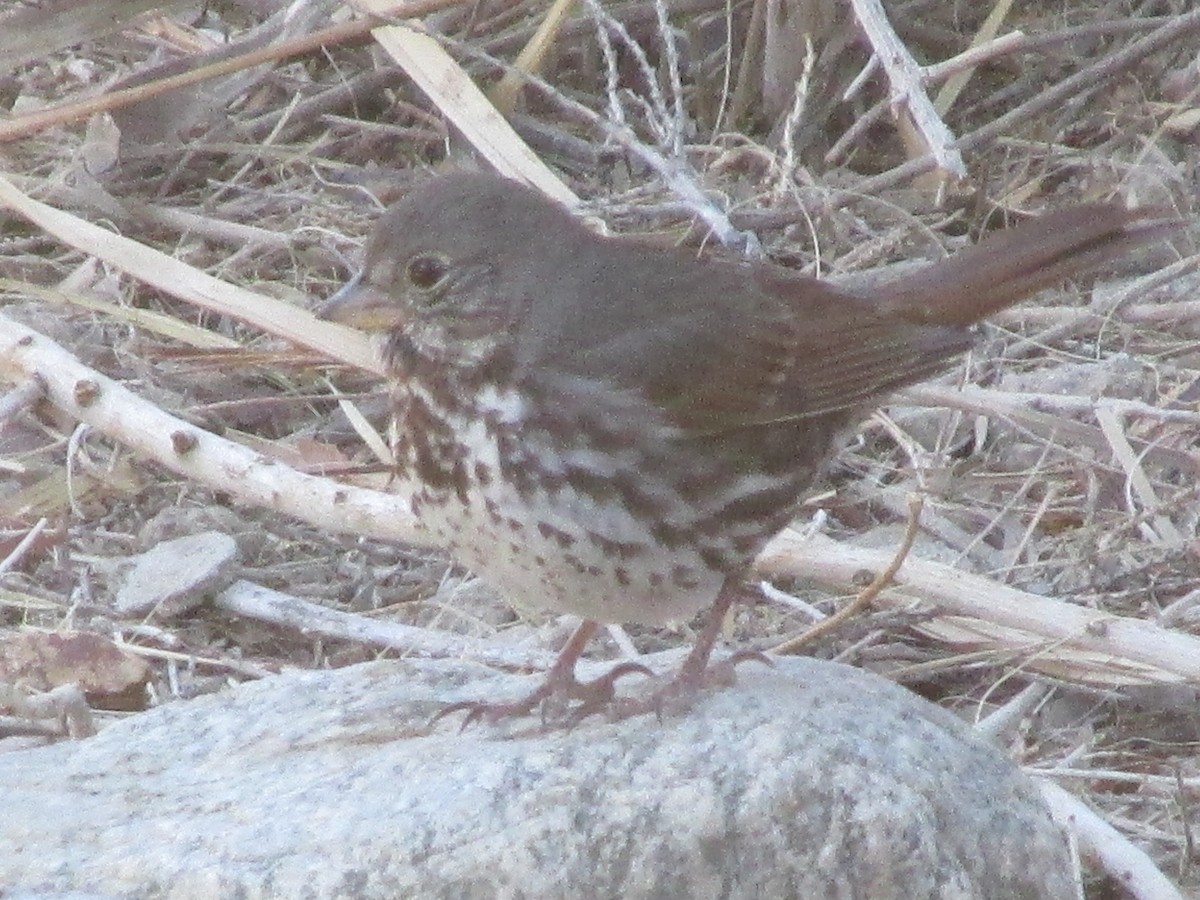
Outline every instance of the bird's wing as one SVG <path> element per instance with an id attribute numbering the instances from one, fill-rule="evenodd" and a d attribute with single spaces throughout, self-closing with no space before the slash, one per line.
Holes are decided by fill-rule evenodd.
<path id="1" fill-rule="evenodd" d="M 607 240 L 588 266 L 575 259 L 574 272 L 584 271 L 587 277 L 558 282 L 552 301 L 536 305 L 530 318 L 532 339 L 540 350 L 528 359 L 534 364 L 635 392 L 689 433 L 717 433 L 862 407 L 890 391 L 934 374 L 970 344 L 970 332 L 962 328 L 911 324 L 881 316 L 870 301 L 811 278 L 723 261 L 701 262 L 674 251 L 651 255 L 645 247 Z M 597 301 L 589 286 L 616 283 L 626 287 Z"/>

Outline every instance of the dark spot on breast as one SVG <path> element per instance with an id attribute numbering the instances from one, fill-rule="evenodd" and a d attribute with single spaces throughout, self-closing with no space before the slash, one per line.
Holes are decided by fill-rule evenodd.
<path id="1" fill-rule="evenodd" d="M 694 538 L 690 529 L 680 526 L 668 521 L 657 521 L 651 527 L 651 535 L 660 543 L 669 549 L 675 549 L 690 544 Z"/>
<path id="2" fill-rule="evenodd" d="M 613 540 L 603 536 L 589 533 L 589 537 L 605 555 L 611 558 L 618 558 L 624 560 L 632 559 L 644 551 L 642 544 Z"/>
<path id="3" fill-rule="evenodd" d="M 539 487 L 548 495 L 553 496 L 561 492 L 567 485 L 567 478 L 562 472 L 553 472 L 542 470 L 539 475 L 538 480 Z"/>
<path id="4" fill-rule="evenodd" d="M 456 459 L 453 464 L 453 480 L 454 488 L 461 503 L 465 506 L 469 505 L 470 500 L 469 495 L 469 491 L 471 483 L 467 473 L 466 465 L 462 459 Z"/>
<path id="5" fill-rule="evenodd" d="M 601 500 L 611 499 L 617 496 L 611 479 L 580 466 L 568 466 L 565 473 L 566 479 L 573 489 L 594 499 Z"/>
<path id="6" fill-rule="evenodd" d="M 672 570 L 670 577 L 673 584 L 679 587 L 687 589 L 694 589 L 699 587 L 700 582 L 693 570 L 685 566 L 675 566 Z"/>
<path id="7" fill-rule="evenodd" d="M 576 543 L 576 539 L 570 534 L 544 522 L 539 522 L 537 528 L 542 537 L 555 540 L 561 548 L 568 549 Z M 577 557 L 571 557 L 577 560 Z"/>
<path id="8" fill-rule="evenodd" d="M 439 466 L 435 454 L 427 443 L 422 441 L 415 446 L 415 474 L 424 484 L 430 487 L 441 488 L 448 486 L 450 480 Z"/>
<path id="9" fill-rule="evenodd" d="M 712 546 L 707 546 L 699 548 L 699 554 L 704 563 L 711 569 L 723 573 L 728 571 L 733 566 L 726 553 Z"/>
<path id="10" fill-rule="evenodd" d="M 643 477 L 635 473 L 622 472 L 615 475 L 610 483 L 612 488 L 620 498 L 622 504 L 634 515 L 645 520 L 655 520 L 663 518 L 666 514 L 667 505 L 662 497 L 654 495 L 648 490 Z"/>
<path id="11" fill-rule="evenodd" d="M 503 518 L 500 512 L 498 504 L 491 498 L 489 497 L 484 500 L 485 509 L 490 519 L 496 524 L 500 524 Z"/>
<path id="12" fill-rule="evenodd" d="M 401 410 L 403 415 L 397 426 L 407 435 L 411 450 L 407 455 L 412 459 L 414 475 L 430 489 L 442 492 L 454 492 L 464 504 L 468 501 L 469 483 L 465 463 L 466 449 L 455 437 L 453 431 L 443 416 L 418 395 L 409 395 Z"/>
<path id="13" fill-rule="evenodd" d="M 757 534 L 747 535 L 746 534 L 735 536 L 732 540 L 732 545 L 737 552 L 743 555 L 756 555 L 765 539 L 763 536 Z"/>

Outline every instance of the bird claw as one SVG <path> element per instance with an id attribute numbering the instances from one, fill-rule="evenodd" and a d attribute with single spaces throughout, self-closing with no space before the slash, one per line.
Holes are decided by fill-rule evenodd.
<path id="1" fill-rule="evenodd" d="M 626 701 L 621 704 L 616 718 L 622 719 L 652 711 L 660 722 L 670 713 L 684 712 L 690 708 L 701 691 L 714 687 L 728 687 L 736 683 L 736 667 L 743 662 L 757 662 L 773 668 L 775 663 L 764 653 L 758 650 L 741 650 L 716 663 L 709 663 L 702 668 L 696 669 L 685 663 L 676 674 L 643 699 Z"/>
<path id="2" fill-rule="evenodd" d="M 496 704 L 479 701 L 462 701 L 446 705 L 429 719 L 428 727 L 433 727 L 442 719 L 457 712 L 466 710 L 467 714 L 460 725 L 459 732 L 463 732 L 471 725 L 486 719 L 493 721 L 512 715 L 523 715 L 531 709 L 521 709 L 522 703 L 502 704 Z"/>
<path id="3" fill-rule="evenodd" d="M 705 687 L 714 686 L 727 687 L 736 683 L 736 668 L 739 664 L 747 662 L 757 662 L 773 669 L 774 663 L 764 652 L 757 650 L 742 650 L 734 653 L 728 658 L 715 663 L 711 663 L 699 676 L 699 682 L 696 686 L 696 692 Z"/>
<path id="4" fill-rule="evenodd" d="M 616 699 L 616 682 L 628 674 L 640 674 L 651 677 L 655 674 L 645 665 L 634 662 L 623 662 L 613 667 L 603 675 L 590 681 L 580 682 L 570 672 L 563 676 L 553 673 L 525 697 L 506 703 L 496 703 L 485 701 L 462 701 L 446 705 L 429 720 L 430 727 L 449 715 L 463 711 L 467 713 L 460 726 L 460 733 L 473 724 L 483 722 L 493 725 L 506 718 L 528 715 L 536 709 L 541 709 L 543 724 L 558 716 L 550 714 L 550 710 L 557 707 L 563 711 L 561 717 L 571 726 L 611 705 Z M 571 701 L 577 701 L 574 709 L 570 708 Z"/>
<path id="5" fill-rule="evenodd" d="M 577 682 L 571 698 L 581 701 L 568 717 L 568 723 L 572 727 L 590 715 L 603 712 L 614 704 L 616 700 L 615 684 L 620 678 L 630 674 L 639 674 L 649 677 L 654 677 L 653 671 L 643 664 L 632 662 L 625 662 L 615 666 L 603 675 L 591 681 L 582 683 Z"/>
<path id="6" fill-rule="evenodd" d="M 596 679 L 581 682 L 570 672 L 552 672 L 529 694 L 513 702 L 462 701 L 446 705 L 430 719 L 429 726 L 456 712 L 467 712 L 459 728 L 460 733 L 475 724 L 483 722 L 493 725 L 504 719 L 525 716 L 540 710 L 543 725 L 556 722 L 572 728 L 591 715 L 607 712 L 614 721 L 653 711 L 660 722 L 667 713 L 686 710 L 702 690 L 711 687 L 728 687 L 736 682 L 736 666 L 745 662 L 757 662 L 773 668 L 774 662 L 760 650 L 741 650 L 720 661 L 697 669 L 686 665 L 644 699 L 617 699 L 616 682 L 627 675 L 639 674 L 652 678 L 657 677 L 647 666 L 636 662 L 621 662 Z"/>
<path id="7" fill-rule="evenodd" d="M 775 667 L 774 661 L 764 652 L 760 650 L 750 649 L 738 651 L 732 654 L 727 661 L 730 665 L 735 667 L 739 664 L 745 662 L 757 662 L 771 668 Z"/>

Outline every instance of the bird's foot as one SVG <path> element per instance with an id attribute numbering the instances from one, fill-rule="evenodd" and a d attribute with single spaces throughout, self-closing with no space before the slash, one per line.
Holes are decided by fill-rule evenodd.
<path id="1" fill-rule="evenodd" d="M 605 674 L 592 680 L 581 682 L 575 678 L 573 667 L 556 667 L 551 669 L 538 687 L 524 697 L 511 702 L 465 701 L 450 704 L 438 712 L 430 721 L 430 725 L 455 712 L 467 712 L 459 731 L 477 722 L 496 723 L 506 718 L 526 716 L 540 709 L 543 723 L 553 720 L 561 720 L 573 725 L 590 715 L 601 712 L 612 705 L 616 698 L 615 684 L 620 678 L 635 673 L 652 676 L 652 671 L 641 663 L 625 662 L 616 665 Z"/>
<path id="2" fill-rule="evenodd" d="M 675 675 L 662 683 L 647 696 L 614 704 L 615 718 L 624 718 L 653 711 L 660 720 L 666 715 L 685 712 L 692 707 L 700 693 L 706 688 L 730 686 L 736 682 L 736 666 L 741 662 L 756 661 L 773 667 L 771 660 L 759 650 L 739 651 L 716 663 L 711 662 L 711 656 L 727 614 L 740 595 L 740 581 L 731 577 L 723 585 L 690 651 Z"/>
<path id="3" fill-rule="evenodd" d="M 737 651 L 725 659 L 712 663 L 705 659 L 698 662 L 691 654 L 674 675 L 666 679 L 646 697 L 623 699 L 613 704 L 614 719 L 621 719 L 652 712 L 661 720 L 667 715 L 682 714 L 692 707 L 701 693 L 707 689 L 728 687 L 736 683 L 736 667 L 742 662 L 757 662 L 773 668 L 774 664 L 762 651 L 752 650 Z"/>

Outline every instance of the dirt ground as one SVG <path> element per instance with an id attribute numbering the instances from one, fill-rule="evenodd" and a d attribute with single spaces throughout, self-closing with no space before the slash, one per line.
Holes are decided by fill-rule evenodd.
<path id="1" fill-rule="evenodd" d="M 799 4 L 793 17 L 773 17 L 774 3 L 667 2 L 669 29 L 649 1 L 580 7 L 546 43 L 529 82 L 500 82 L 545 15 L 540 3 L 391 4 L 447 36 L 450 55 L 508 116 L 521 140 L 614 231 L 697 245 L 752 231 L 772 261 L 832 278 L 949 253 L 989 231 L 1051 209 L 1118 196 L 1183 218 L 1177 237 L 994 318 L 962 365 L 863 422 L 810 496 L 798 524 L 851 546 L 895 552 L 915 493 L 924 498 L 914 555 L 962 569 L 1039 601 L 1019 623 L 912 600 L 873 603 L 836 629 L 811 637 L 814 620 L 847 605 L 857 586 L 833 590 L 767 565 L 768 584 L 730 618 L 732 645 L 813 654 L 876 670 L 973 721 L 1011 714 L 1000 734 L 1011 756 L 1080 796 L 1185 890 L 1200 888 L 1193 842 L 1200 777 L 1200 436 L 1200 346 L 1195 211 L 1200 165 L 1200 17 L 1189 0 L 1123 4 L 1102 0 L 1017 5 L 994 33 L 984 5 L 936 2 L 889 3 L 890 22 L 924 79 L 868 64 L 872 42 L 843 2 Z M 356 271 L 363 241 L 383 206 L 447 161 L 511 159 L 517 144 L 485 144 L 488 122 L 460 93 L 422 91 L 367 22 L 331 0 L 305 4 L 289 19 L 269 0 L 206 4 L 10 3 L 0 6 L 0 170 L 6 181 L 0 248 L 0 353 L 14 346 L 6 320 L 35 330 L 84 365 L 194 429 L 321 479 L 386 491 L 387 391 L 366 350 L 315 328 L 306 315 Z M 73 403 L 56 402 L 55 372 L 14 353 L 0 363 L 0 702 L 0 734 L 57 740 L 58 724 L 27 717 L 36 696 L 62 683 L 82 683 L 97 724 L 291 667 L 333 667 L 416 649 L 307 629 L 303 603 L 513 646 L 550 646 L 565 627 L 537 609 L 515 611 L 433 549 L 418 549 L 315 507 L 305 516 L 238 481 L 192 475 L 154 448 L 161 424 L 121 401 L 100 413 L 74 378 Z M 237 542 L 236 578 L 289 595 L 298 606 L 270 621 L 237 613 L 219 600 L 231 569 L 180 602 L 133 613 L 115 604 L 135 558 L 167 540 L 207 530 Z M 592 648 L 597 658 L 687 645 L 698 624 L 615 630 Z M 1092 612 L 1087 636 L 1054 631 L 1055 608 Z M 241 289 L 242 312 L 208 302 L 208 275 Z M 69 213 L 58 225 L 13 211 L 15 194 Z M 75 657 L 38 636 L 81 633 L 97 640 Z M 1088 897 L 1123 897 L 1114 880 L 1094 868 Z M 178 261 L 179 272 L 137 252 L 140 245 Z M 190 465 L 223 456 L 202 440 Z"/>

